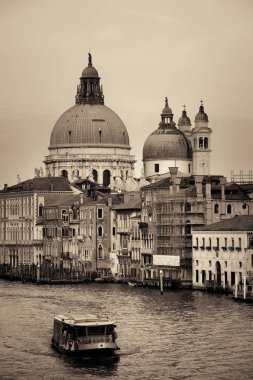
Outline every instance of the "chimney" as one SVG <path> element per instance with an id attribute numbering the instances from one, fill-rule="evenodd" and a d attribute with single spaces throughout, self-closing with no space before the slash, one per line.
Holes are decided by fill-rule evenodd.
<path id="1" fill-rule="evenodd" d="M 221 179 L 220 177 L 221 192 L 221 200 L 224 201 L 225 201 L 225 191 L 226 177 L 222 177 Z"/>
<path id="2" fill-rule="evenodd" d="M 111 209 L 112 205 L 112 197 L 108 197 L 108 207 L 110 207 Z"/>
<path id="3" fill-rule="evenodd" d="M 195 182 L 197 199 L 201 199 L 203 198 L 202 185 L 203 179 L 203 175 L 195 175 L 194 178 L 195 178 Z"/>
<path id="4" fill-rule="evenodd" d="M 169 167 L 169 171 L 171 176 L 172 186 L 170 188 L 170 192 L 173 193 L 177 192 L 179 191 L 179 187 L 181 179 L 177 176 L 178 172 L 178 167 Z"/>

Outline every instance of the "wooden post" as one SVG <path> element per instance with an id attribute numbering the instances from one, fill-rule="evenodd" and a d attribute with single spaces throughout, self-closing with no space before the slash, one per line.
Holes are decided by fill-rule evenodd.
<path id="1" fill-rule="evenodd" d="M 163 295 L 163 272 L 164 271 L 160 270 L 160 294 Z"/>
<path id="2" fill-rule="evenodd" d="M 244 301 L 246 298 L 246 292 L 247 288 L 246 283 L 246 272 L 244 275 L 243 285 L 243 289 Z"/>
<path id="3" fill-rule="evenodd" d="M 235 273 L 235 299 L 237 299 L 238 284 L 237 277 L 237 273 Z"/>
<path id="4" fill-rule="evenodd" d="M 39 285 L 40 281 L 40 267 L 41 266 L 37 265 L 37 285 Z"/>

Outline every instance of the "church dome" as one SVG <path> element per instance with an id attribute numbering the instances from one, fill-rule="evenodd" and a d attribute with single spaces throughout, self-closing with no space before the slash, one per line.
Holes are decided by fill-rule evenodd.
<path id="1" fill-rule="evenodd" d="M 182 112 L 182 116 L 180 117 L 178 122 L 178 126 L 191 126 L 191 121 L 189 117 L 187 115 L 186 110 L 183 110 Z"/>
<path id="2" fill-rule="evenodd" d="M 173 115 L 172 111 L 169 107 L 167 98 L 165 98 L 165 107 L 162 112 L 161 116 L 162 120 L 159 125 L 159 128 L 150 135 L 146 140 L 144 144 L 143 151 L 143 161 L 150 160 L 185 160 L 192 158 L 192 154 L 191 145 L 189 141 L 186 137 L 176 126 L 173 120 Z"/>
<path id="3" fill-rule="evenodd" d="M 101 146 L 105 145 L 110 146 L 129 146 L 129 138 L 127 130 L 124 124 L 117 114 L 105 105 L 101 104 L 76 104 L 62 114 L 56 123 L 51 134 L 50 145 L 49 149 L 57 147 L 97 145 Z"/>
<path id="4" fill-rule="evenodd" d="M 82 77 L 85 78 L 97 78 L 99 77 L 98 72 L 93 66 L 89 66 L 85 68 L 82 73 Z"/>
<path id="5" fill-rule="evenodd" d="M 204 112 L 204 108 L 202 104 L 202 100 L 201 102 L 201 106 L 199 107 L 199 111 L 196 115 L 195 118 L 195 122 L 208 122 L 208 115 Z"/>
<path id="6" fill-rule="evenodd" d="M 159 128 L 151 134 L 146 140 L 144 144 L 143 151 L 143 160 L 167 160 L 192 159 L 192 152 L 190 143 L 183 133 L 175 127 L 169 128 Z"/>

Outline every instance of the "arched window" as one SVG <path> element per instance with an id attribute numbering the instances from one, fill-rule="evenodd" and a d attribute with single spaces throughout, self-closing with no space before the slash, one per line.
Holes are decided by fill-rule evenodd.
<path id="1" fill-rule="evenodd" d="M 227 207 L 227 214 L 231 214 L 232 210 L 231 204 L 228 204 Z"/>
<path id="2" fill-rule="evenodd" d="M 217 214 L 219 213 L 219 204 L 215 204 L 214 207 L 214 213 Z"/>
<path id="3" fill-rule="evenodd" d="M 199 148 L 202 149 L 203 149 L 203 139 L 201 136 L 199 139 Z"/>
<path id="4" fill-rule="evenodd" d="M 103 235 L 103 229 L 100 225 L 98 228 L 98 236 L 102 237 Z"/>
<path id="5" fill-rule="evenodd" d="M 98 177 L 98 173 L 97 170 L 93 169 L 92 172 L 92 174 L 94 182 L 97 182 Z"/>
<path id="6" fill-rule="evenodd" d="M 98 257 L 99 259 L 103 259 L 103 250 L 102 245 L 99 245 L 98 250 Z"/>
<path id="7" fill-rule="evenodd" d="M 104 170 L 103 175 L 103 186 L 109 186 L 110 184 L 110 171 L 108 170 Z"/>
<path id="8" fill-rule="evenodd" d="M 68 222 L 69 220 L 69 216 L 67 212 L 68 211 L 64 209 L 63 211 L 62 209 L 61 216 L 61 217 L 64 222 Z"/>
<path id="9" fill-rule="evenodd" d="M 42 217 L 43 215 L 43 205 L 44 204 L 40 203 L 39 208 L 39 215 L 37 216 Z"/>
<path id="10" fill-rule="evenodd" d="M 68 178 L 68 174 L 67 170 L 62 170 L 61 175 L 62 176 L 65 178 Z"/>
<path id="11" fill-rule="evenodd" d="M 72 178 L 75 177 L 79 177 L 79 170 L 75 169 L 72 171 Z"/>
<path id="12" fill-rule="evenodd" d="M 206 136 L 204 139 L 204 149 L 208 149 L 208 139 Z"/>

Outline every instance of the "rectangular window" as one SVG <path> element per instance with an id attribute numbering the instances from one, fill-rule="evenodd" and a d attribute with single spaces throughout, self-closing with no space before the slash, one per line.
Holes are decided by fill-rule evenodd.
<path id="1" fill-rule="evenodd" d="M 227 284 L 228 280 L 227 272 L 225 271 L 224 270 L 224 275 L 225 279 L 224 277 L 225 282 L 225 286 Z"/>
<path id="2" fill-rule="evenodd" d="M 113 226 L 112 231 L 112 235 L 115 236 L 116 234 L 116 228 L 117 227 Z"/>
<path id="3" fill-rule="evenodd" d="M 213 280 L 212 279 L 212 271 L 209 270 L 208 274 L 209 272 L 209 281 Z"/>
<path id="4" fill-rule="evenodd" d="M 198 284 L 199 280 L 199 272 L 200 271 L 196 270 L 196 281 Z"/>
<path id="5" fill-rule="evenodd" d="M 154 167 L 155 173 L 159 173 L 159 164 L 154 164 Z"/>
<path id="6" fill-rule="evenodd" d="M 219 238 L 216 238 L 216 245 L 218 249 L 219 247 Z"/>
<path id="7" fill-rule="evenodd" d="M 251 267 L 253 267 L 253 255 L 251 255 Z"/>
<path id="8" fill-rule="evenodd" d="M 227 247 L 227 238 L 224 238 L 224 245 L 226 249 Z"/>
<path id="9" fill-rule="evenodd" d="M 231 239 L 232 244 L 232 248 L 234 248 L 234 238 Z"/>
<path id="10" fill-rule="evenodd" d="M 224 261 L 224 266 L 227 267 L 227 261 Z"/>
<path id="11" fill-rule="evenodd" d="M 231 272 L 231 286 L 235 284 L 235 272 Z"/>
<path id="12" fill-rule="evenodd" d="M 98 219 L 102 219 L 103 217 L 103 209 L 99 208 L 97 211 L 97 215 Z"/>
<path id="13" fill-rule="evenodd" d="M 241 249 L 241 238 L 238 239 L 239 248 Z"/>

